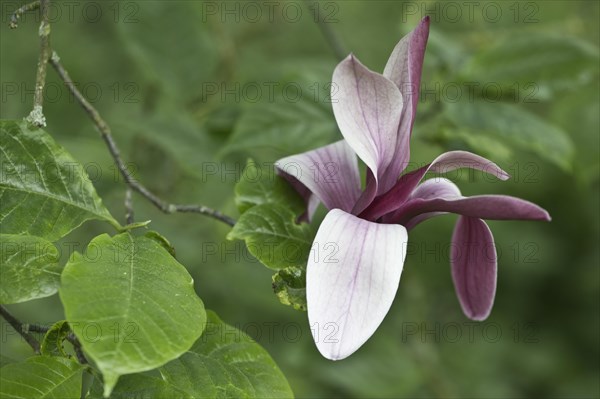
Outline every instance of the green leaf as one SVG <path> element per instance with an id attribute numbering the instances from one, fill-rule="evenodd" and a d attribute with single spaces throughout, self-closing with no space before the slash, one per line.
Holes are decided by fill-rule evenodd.
<path id="1" fill-rule="evenodd" d="M 6 365 L 14 363 L 17 363 L 17 361 L 4 355 L 0 354 L 0 367 L 4 367 Z"/>
<path id="2" fill-rule="evenodd" d="M 185 268 L 174 259 L 163 246 L 154 239 L 146 237 L 135 237 L 127 232 L 113 237 L 104 234 L 92 239 L 84 255 L 75 252 L 64 269 L 59 294 L 64 306 L 67 320 L 86 352 L 94 361 L 104 376 L 106 396 L 110 393 L 120 375 L 149 370 L 160 366 L 184 353 L 202 333 L 206 319 L 203 303 L 194 292 L 193 280 Z"/>
<path id="3" fill-rule="evenodd" d="M 229 240 L 241 239 L 245 241 L 249 252 L 266 266 L 272 269 L 277 270 L 292 266 L 301 266 L 306 264 L 312 244 L 314 233 L 308 224 L 296 224 L 296 215 L 290 210 L 281 205 L 275 204 L 264 204 L 254 206 L 241 215 L 238 221 L 227 236 Z"/>
<path id="4" fill-rule="evenodd" d="M 44 398 L 67 399 L 79 399 L 81 395 L 83 366 L 73 360 L 57 357 L 34 356 L 24 362 L 8 364 L 0 369 L 0 397 L 5 398 L 16 398 L 31 399 Z"/>
<path id="5" fill-rule="evenodd" d="M 168 93 L 185 101 L 201 98 L 205 82 L 210 81 L 217 68 L 218 60 L 217 48 L 214 40 L 206 29 L 207 24 L 202 22 L 206 16 L 198 2 L 155 2 L 139 1 L 135 3 L 138 11 L 135 16 L 137 23 L 124 23 L 118 24 L 122 39 L 134 59 L 139 65 L 141 72 L 145 74 L 155 83 L 162 85 Z M 167 21 L 178 21 L 171 24 Z"/>
<path id="6" fill-rule="evenodd" d="M 48 241 L 38 237 L 19 235 L 1 234 L 0 275 L 0 303 L 7 304 L 25 302 L 33 299 L 51 296 L 57 292 L 60 284 L 60 278 L 61 268 L 57 263 L 59 259 L 59 253 L 56 247 Z"/>
<path id="7" fill-rule="evenodd" d="M 167 382 L 160 378 L 144 374 L 133 374 L 127 375 L 120 378 L 118 383 L 113 390 L 109 398 L 113 399 L 148 398 L 161 399 L 183 398 L 180 392 L 173 389 Z M 103 392 L 103 386 L 101 381 L 96 378 L 91 386 L 89 395 L 86 398 L 93 399 L 101 399 L 104 397 Z"/>
<path id="8" fill-rule="evenodd" d="M 204 128 L 199 126 L 195 120 L 181 109 L 163 101 L 151 115 L 140 113 L 134 118 L 126 114 L 127 119 L 120 121 L 119 125 L 126 134 L 136 138 L 133 153 L 133 158 L 141 169 L 140 173 L 148 173 L 149 178 L 154 176 L 167 177 L 177 176 L 179 169 L 190 175 L 206 179 L 207 162 L 213 159 L 218 147 L 214 139 L 210 137 Z M 169 166 L 164 171 L 165 165 Z M 174 161 L 171 165 L 170 160 Z"/>
<path id="9" fill-rule="evenodd" d="M 117 385 L 111 397 L 120 398 L 141 397 L 143 393 L 149 397 L 166 399 L 175 398 L 292 398 L 293 394 L 289 385 L 284 376 L 266 350 L 241 331 L 223 322 L 214 313 L 209 311 L 208 316 L 207 328 L 202 336 L 189 351 L 179 358 L 158 369 L 162 378 L 145 375 L 124 376 Z M 98 389 L 92 389 L 93 397 L 99 398 Z"/>
<path id="10" fill-rule="evenodd" d="M 255 205 L 268 204 L 284 204 L 298 216 L 305 211 L 306 207 L 305 202 L 289 183 L 275 173 L 273 166 L 260 165 L 249 159 L 240 179 L 235 188 L 235 202 L 240 213 L 243 213 Z"/>
<path id="11" fill-rule="evenodd" d="M 332 142 L 336 136 L 338 130 L 330 104 L 329 91 L 330 87 L 326 79 L 322 82 L 317 80 L 307 81 L 308 77 L 300 76 L 294 76 L 290 80 L 279 82 L 275 94 L 271 97 L 270 91 L 266 89 L 261 97 L 262 101 L 247 105 L 228 142 L 222 150 L 220 154 L 227 154 L 236 152 L 251 153 L 261 159 L 260 154 L 269 153 L 267 159 L 274 159 L 291 154 L 303 152 Z"/>
<path id="12" fill-rule="evenodd" d="M 176 253 L 175 249 L 168 239 L 159 233 L 155 231 L 148 231 L 144 236 L 152 239 L 162 246 L 173 258 L 176 258 Z"/>
<path id="13" fill-rule="evenodd" d="M 195 397 L 237 397 L 260 398 L 288 398 L 294 396 L 284 376 L 266 350 L 241 331 L 225 323 L 213 312 L 208 312 L 207 327 L 203 335 L 185 355 L 161 368 L 160 373 L 166 381 L 181 388 L 186 387 L 188 392 Z M 193 378 L 189 376 L 188 372 L 192 372 Z"/>
<path id="14" fill-rule="evenodd" d="M 498 137 L 476 131 L 469 130 L 465 128 L 459 128 L 441 127 L 436 130 L 424 134 L 424 139 L 436 142 L 442 142 L 446 147 L 455 148 L 461 148 L 465 146 L 471 149 L 479 155 L 493 160 L 497 163 L 510 163 L 513 155 L 512 149 Z"/>
<path id="15" fill-rule="evenodd" d="M 550 98 L 556 91 L 575 88 L 589 83 L 593 79 L 598 77 L 599 50 L 591 44 L 576 38 L 557 34 L 537 33 L 530 32 L 506 39 L 494 46 L 489 47 L 477 54 L 466 66 L 462 73 L 463 77 L 469 81 L 491 82 L 500 84 L 503 89 L 518 89 L 524 96 L 531 95 L 535 98 Z"/>
<path id="16" fill-rule="evenodd" d="M 24 122 L 2 120 L 0 124 L 0 150 L 1 154 L 0 183 L 0 226 L 3 233 L 36 235 L 54 241 L 64 236 L 87 220 L 98 219 L 107 221 L 117 228 L 121 228 L 119 224 L 104 207 L 82 165 L 77 162 L 43 130 L 29 126 Z"/>
<path id="17" fill-rule="evenodd" d="M 492 103 L 481 101 L 467 102 L 448 103 L 445 110 L 445 117 L 454 124 L 456 128 L 490 135 L 494 139 L 519 149 L 533 152 L 542 158 L 553 163 L 567 171 L 571 169 L 575 150 L 570 137 L 560 128 L 546 122 L 535 114 L 515 105 L 503 103 Z"/>
<path id="18" fill-rule="evenodd" d="M 71 330 L 68 322 L 63 320 L 55 323 L 51 327 L 45 334 L 40 347 L 41 354 L 45 356 L 55 356 L 68 357 L 68 354 L 65 352 L 63 344 Z"/>
<path id="19" fill-rule="evenodd" d="M 306 311 L 307 307 L 306 300 L 306 271 L 305 267 L 291 267 L 281 270 L 272 276 L 274 291 L 281 303 L 287 305 L 292 306 L 294 309 Z"/>

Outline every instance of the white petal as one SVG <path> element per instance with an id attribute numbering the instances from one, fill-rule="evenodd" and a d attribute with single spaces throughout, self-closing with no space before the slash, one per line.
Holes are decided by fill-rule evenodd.
<path id="1" fill-rule="evenodd" d="M 404 226 L 377 224 L 363 220 L 341 210 L 335 209 L 328 213 L 322 223 L 316 236 L 307 268 L 307 301 L 309 321 L 316 345 L 323 356 L 334 361 L 345 358 L 361 347 L 376 330 L 389 310 L 397 290 L 404 262 L 408 237 Z"/>

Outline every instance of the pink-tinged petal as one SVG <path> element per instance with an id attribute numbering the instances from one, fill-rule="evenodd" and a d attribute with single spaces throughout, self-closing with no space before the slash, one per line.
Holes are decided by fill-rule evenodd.
<path id="1" fill-rule="evenodd" d="M 427 172 L 434 172 L 440 174 L 446 173 L 461 168 L 472 168 L 493 175 L 501 180 L 507 180 L 510 176 L 496 164 L 482 157 L 472 153 L 464 151 L 451 151 L 440 155 L 430 164 L 402 176 L 398 180 L 394 187 L 384 194 L 374 200 L 367 209 L 362 212 L 360 216 L 368 220 L 376 220 L 380 217 L 396 210 L 405 202 L 413 192 Z"/>
<path id="2" fill-rule="evenodd" d="M 496 289 L 497 267 L 497 256 L 492 233 L 486 223 L 482 219 L 462 216 L 457 221 L 452 239 L 451 258 L 451 268 L 455 289 L 464 314 L 472 320 L 485 320 L 489 315 L 493 305 Z"/>
<path id="3" fill-rule="evenodd" d="M 422 69 L 429 32 L 429 17 L 425 17 L 413 31 L 400 40 L 394 49 L 386 65 L 383 75 L 396 84 L 400 89 L 405 105 L 403 109 L 398 130 L 398 137 L 392 162 L 383 176 L 381 184 L 383 193 L 391 188 L 408 163 L 410 155 L 409 143 L 418 103 Z"/>
<path id="4" fill-rule="evenodd" d="M 350 212 L 361 193 L 360 178 L 356 156 L 352 149 L 342 140 L 332 144 L 304 153 L 287 157 L 275 162 L 278 173 L 288 180 L 305 199 L 308 206 L 308 216 L 310 220 L 320 200 L 329 209 L 338 208 Z M 313 198 L 309 193 L 315 194 Z"/>
<path id="5" fill-rule="evenodd" d="M 410 199 L 414 199 L 419 198 L 423 199 L 442 198 L 449 199 L 461 197 L 460 189 L 451 181 L 445 178 L 432 178 L 421 183 L 413 192 L 410 197 Z"/>
<path id="6" fill-rule="evenodd" d="M 413 218 L 424 213 L 437 212 L 448 212 L 482 219 L 501 220 L 531 220 L 550 221 L 551 219 L 547 211 L 535 204 L 515 197 L 500 195 L 480 195 L 482 196 L 463 197 L 451 199 L 441 198 L 433 198 L 427 199 L 419 198 L 411 199 L 401 206 L 393 215 L 388 222 L 399 223 L 404 225 Z"/>
<path id="7" fill-rule="evenodd" d="M 402 95 L 394 83 L 383 76 L 367 69 L 355 56 L 351 55 L 338 64 L 334 72 L 332 82 L 332 103 L 334 114 L 340 130 L 347 142 L 369 168 L 377 181 L 390 163 L 396 146 L 397 132 L 403 105 Z"/>
<path id="8" fill-rule="evenodd" d="M 398 225 L 383 225 L 369 222 L 335 208 L 327 214 L 317 233 L 307 268 L 307 306 L 309 320 L 314 339 L 318 349 L 324 357 L 333 360 L 346 358 L 362 346 L 375 331 L 389 310 L 397 290 L 406 253 L 407 235 L 405 228 Z"/>
<path id="9" fill-rule="evenodd" d="M 447 179 L 443 178 L 433 178 L 421 183 L 413 192 L 410 197 L 411 200 L 416 198 L 427 199 L 437 198 L 454 199 L 462 197 L 459 188 L 454 183 Z M 424 221 L 436 216 L 445 214 L 448 212 L 430 212 L 426 213 L 423 213 L 412 218 L 403 226 L 409 231 L 417 225 Z"/>
<path id="10" fill-rule="evenodd" d="M 419 92 L 423 62 L 429 34 L 430 18 L 427 16 L 422 19 L 417 27 L 411 32 L 401 39 L 392 52 L 384 69 L 383 75 L 396 84 L 400 89 L 405 99 L 405 103 L 410 105 L 409 109 L 416 111 L 419 96 Z"/>

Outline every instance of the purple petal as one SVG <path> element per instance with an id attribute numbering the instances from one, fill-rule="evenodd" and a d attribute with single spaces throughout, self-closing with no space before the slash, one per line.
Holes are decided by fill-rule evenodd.
<path id="1" fill-rule="evenodd" d="M 535 204 L 515 197 L 500 195 L 480 195 L 482 196 L 462 197 L 454 199 L 436 198 L 425 199 L 419 198 L 411 199 L 404 204 L 394 213 L 388 222 L 398 223 L 405 225 L 413 218 L 424 213 L 435 212 L 449 212 L 482 219 L 503 220 L 533 220 L 550 221 L 551 219 L 547 211 Z"/>
<path id="2" fill-rule="evenodd" d="M 377 194 L 378 186 L 378 182 L 369 168 L 366 172 L 366 186 L 355 205 L 351 213 L 357 215 L 364 211 L 373 201 Z"/>
<path id="3" fill-rule="evenodd" d="M 343 139 L 332 144 L 304 153 L 287 157 L 280 160 L 275 164 L 279 174 L 286 178 L 307 201 L 308 205 L 308 217 L 310 220 L 320 200 L 329 209 L 339 208 L 350 212 L 361 193 L 360 178 L 356 156 Z"/>
<path id="4" fill-rule="evenodd" d="M 456 292 L 464 314 L 472 320 L 485 320 L 490 313 L 494 300 L 496 289 L 497 265 L 497 256 L 492 233 L 486 223 L 480 219 L 462 216 L 457 221 L 452 239 L 451 258 L 451 270 Z"/>
<path id="5" fill-rule="evenodd" d="M 371 71 L 363 65 L 351 54 L 337 66 L 333 74 L 332 89 L 332 104 L 335 117 L 342 134 L 350 146 L 372 171 L 376 181 L 385 170 L 393 157 L 396 144 L 398 128 L 403 105 L 402 96 L 395 84 L 380 74 Z"/>
<path id="6" fill-rule="evenodd" d="M 375 331 L 389 310 L 397 290 L 406 253 L 407 235 L 405 228 L 398 225 L 383 225 L 369 222 L 335 208 L 327 214 L 317 233 L 307 268 L 307 304 L 309 321 L 315 342 L 322 355 L 328 359 L 335 360 L 346 358 L 362 346 Z"/>
<path id="7" fill-rule="evenodd" d="M 386 171 L 381 181 L 382 193 L 390 189 L 393 185 L 408 163 L 410 155 L 409 143 L 418 103 L 422 69 L 429 32 L 429 17 L 425 17 L 413 31 L 400 40 L 394 49 L 386 65 L 383 75 L 396 84 L 400 90 L 406 105 L 403 109 L 397 135 L 398 135 L 393 160 Z"/>
<path id="8" fill-rule="evenodd" d="M 360 216 L 369 220 L 376 220 L 380 217 L 396 210 L 406 201 L 413 192 L 427 172 L 446 173 L 457 169 L 466 167 L 476 169 L 493 175 L 502 180 L 507 180 L 510 176 L 494 163 L 482 157 L 472 153 L 464 151 L 453 151 L 444 153 L 439 156 L 430 164 L 407 174 L 403 175 L 391 189 L 383 195 L 375 199 L 364 212 Z"/>

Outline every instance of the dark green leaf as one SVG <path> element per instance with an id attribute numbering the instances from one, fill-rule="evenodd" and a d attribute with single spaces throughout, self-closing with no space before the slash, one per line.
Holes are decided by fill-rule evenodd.
<path id="1" fill-rule="evenodd" d="M 36 399 L 40 398 L 67 399 L 79 399 L 81 395 L 83 366 L 73 360 L 57 357 L 34 356 L 22 363 L 14 363 L 6 365 L 0 369 L 0 397 L 8 398 Z"/>
<path id="2" fill-rule="evenodd" d="M 17 363 L 17 361 L 13 359 L 6 356 L 0 354 L 0 367 L 2 367 L 8 364 Z"/>
<path id="3" fill-rule="evenodd" d="M 247 105 L 222 153 L 226 154 L 234 152 L 250 153 L 255 155 L 264 152 L 269 153 L 269 159 L 306 151 L 330 143 L 336 137 L 337 127 L 331 108 L 329 95 L 330 85 L 327 80 L 319 80 L 305 76 L 297 76 L 290 80 L 279 82 L 277 88 L 272 91 L 276 94 L 271 97 L 269 89 L 264 91 L 260 102 Z"/>
<path id="4" fill-rule="evenodd" d="M 47 331 L 41 343 L 41 354 L 45 356 L 55 356 L 68 357 L 68 356 L 64 349 L 63 343 L 67 338 L 68 335 L 71 331 L 69 324 L 64 320 L 56 323 Z"/>
<path id="5" fill-rule="evenodd" d="M 465 79 L 469 81 L 489 82 L 500 85 L 504 89 L 516 89 L 524 95 L 530 94 L 536 98 L 550 98 L 557 90 L 570 89 L 587 84 L 598 75 L 599 54 L 597 48 L 590 44 L 579 39 L 558 34 L 528 33 L 509 38 L 478 53 L 466 66 L 462 74 Z"/>
<path id="6" fill-rule="evenodd" d="M 167 382 L 160 378 L 144 374 L 133 374 L 127 375 L 120 378 L 118 383 L 115 387 L 110 396 L 111 399 L 149 398 L 156 399 L 186 398 L 186 396 L 182 396 L 181 393 L 173 389 Z M 103 399 L 103 388 L 102 381 L 96 378 L 93 383 L 88 396 L 89 399 Z"/>
<path id="7" fill-rule="evenodd" d="M 188 352 L 158 369 L 163 379 L 146 375 L 134 375 L 122 377 L 113 392 L 112 398 L 148 397 L 165 399 L 178 398 L 192 399 L 197 398 L 292 398 L 293 394 L 289 385 L 284 376 L 270 356 L 262 347 L 241 331 L 221 321 L 214 313 L 209 311 L 207 325 L 204 333 Z M 91 397 L 100 398 L 100 391 L 96 386 Z"/>
<path id="8" fill-rule="evenodd" d="M 221 321 L 215 313 L 209 311 L 208 316 L 207 327 L 203 335 L 185 355 L 161 368 L 160 371 L 166 381 L 181 388 L 185 387 L 192 397 L 211 397 L 286 398 L 293 397 L 290 387 L 282 373 L 266 351 L 243 332 Z"/>
<path id="9" fill-rule="evenodd" d="M 90 242 L 84 255 L 74 253 L 65 268 L 59 293 L 65 309 L 66 317 L 87 354 L 92 358 L 103 374 L 106 394 L 110 393 L 120 375 L 149 370 L 160 366 L 184 353 L 201 334 L 205 326 L 206 316 L 202 302 L 194 292 L 193 280 L 184 267 L 180 264 L 154 239 L 146 237 L 135 237 L 127 232 L 113 237 L 102 234 Z"/>
<path id="10" fill-rule="evenodd" d="M 290 184 L 276 174 L 272 165 L 268 166 L 258 164 L 252 160 L 248 160 L 239 182 L 235 185 L 235 202 L 240 213 L 243 213 L 255 205 L 268 204 L 277 204 L 284 205 L 297 215 L 299 215 L 305 211 L 306 206 L 304 201 L 296 191 L 292 188 Z"/>
<path id="11" fill-rule="evenodd" d="M 177 177 L 181 170 L 191 175 L 206 179 L 207 162 L 212 160 L 217 150 L 214 140 L 207 133 L 204 128 L 199 126 L 194 119 L 180 109 L 163 103 L 158 110 L 150 115 L 141 114 L 136 118 L 129 118 L 120 122 L 122 128 L 128 135 L 136 137 L 136 144 L 133 150 L 133 158 L 143 171 L 148 173 L 148 178 L 155 178 L 172 179 L 173 175 Z M 162 189 L 160 182 L 152 182 Z"/>
<path id="12" fill-rule="evenodd" d="M 155 82 L 163 86 L 169 94 L 187 101 L 202 98 L 205 83 L 211 81 L 218 62 L 216 43 L 206 30 L 207 24 L 202 21 L 207 16 L 203 13 L 201 3 L 177 1 L 173 2 L 149 1 L 139 1 L 135 3 L 140 10 L 136 14 L 137 23 L 119 23 L 122 40 L 127 45 L 134 59 L 139 64 L 140 70 Z M 173 24 L 166 21 L 178 21 Z"/>
<path id="13" fill-rule="evenodd" d="M 513 154 L 511 147 L 502 141 L 500 137 L 496 137 L 492 135 L 478 131 L 473 131 L 466 128 L 441 127 L 434 132 L 431 131 L 424 135 L 425 138 L 438 142 L 442 142 L 447 147 L 454 148 L 456 147 L 461 148 L 465 146 L 471 149 L 476 153 L 489 159 L 493 159 L 497 163 L 509 163 Z"/>
<path id="14" fill-rule="evenodd" d="M 1 245 L 0 286 L 0 303 L 5 304 L 25 302 L 33 299 L 47 297 L 56 293 L 59 289 L 61 268 L 57 263 L 59 259 L 59 253 L 56 247 L 48 241 L 38 237 L 22 235 L 0 234 Z"/>
<path id="15" fill-rule="evenodd" d="M 250 253 L 269 268 L 276 270 L 292 266 L 299 266 L 306 265 L 313 239 L 314 233 L 308 224 L 299 224 L 295 222 L 296 216 L 292 211 L 282 205 L 274 204 L 262 204 L 253 207 L 243 213 L 227 237 L 230 240 L 240 239 L 245 241 Z"/>
<path id="16" fill-rule="evenodd" d="M 3 233 L 35 235 L 54 241 L 62 237 L 89 219 L 99 219 L 107 221 L 118 228 L 119 224 L 104 207 L 82 165 L 78 163 L 42 129 L 32 128 L 24 122 L 0 120 L 0 149 L 1 153 L 0 184 L 0 195 L 2 199 L 0 206 L 0 225 Z"/>
<path id="17" fill-rule="evenodd" d="M 533 152 L 542 158 L 553 163 L 566 170 L 570 170 L 574 155 L 574 147 L 569 137 L 563 130 L 556 126 L 548 123 L 534 114 L 518 106 L 504 103 L 492 103 L 481 101 L 448 103 L 446 108 L 445 115 L 458 129 L 487 134 L 497 141 L 519 149 Z"/>

